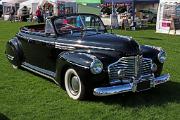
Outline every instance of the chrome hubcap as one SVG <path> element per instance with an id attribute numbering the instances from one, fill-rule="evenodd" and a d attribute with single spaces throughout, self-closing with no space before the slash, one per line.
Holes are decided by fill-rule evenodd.
<path id="1" fill-rule="evenodd" d="M 70 78 L 69 85 L 70 91 L 73 95 L 77 95 L 79 92 L 79 80 L 77 76 L 73 76 Z"/>

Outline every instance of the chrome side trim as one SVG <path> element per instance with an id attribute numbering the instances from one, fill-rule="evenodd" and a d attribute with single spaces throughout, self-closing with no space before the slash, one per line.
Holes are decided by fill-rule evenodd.
<path id="1" fill-rule="evenodd" d="M 8 59 L 12 61 L 14 60 L 14 56 L 12 56 L 8 54 L 6 54 Z"/>
<path id="2" fill-rule="evenodd" d="M 61 49 L 64 50 L 75 50 L 75 47 L 68 46 L 56 45 L 55 44 L 55 48 Z"/>
<path id="3" fill-rule="evenodd" d="M 135 81 L 134 83 L 130 83 L 122 85 L 113 86 L 103 87 L 95 88 L 93 94 L 96 96 L 107 96 L 121 93 L 130 92 L 140 92 L 138 91 L 137 90 L 137 84 Z M 144 91 L 156 86 L 157 85 L 164 83 L 168 81 L 169 81 L 170 75 L 168 74 L 164 74 L 166 75 L 163 75 L 159 77 L 155 78 L 152 81 L 154 82 L 150 83 L 154 85 L 150 85 L 150 88 L 144 89 L 140 91 Z"/>
<path id="4" fill-rule="evenodd" d="M 67 46 L 68 47 L 69 46 L 74 47 L 87 48 L 95 49 L 106 50 L 115 51 L 115 49 L 109 48 L 97 47 L 93 46 L 89 46 L 77 44 L 71 44 L 61 43 L 55 42 L 55 46 L 59 45 L 60 46 Z"/>
<path id="5" fill-rule="evenodd" d="M 33 72 L 47 78 L 52 80 L 57 84 L 59 84 L 54 78 L 40 72 L 33 69 L 22 64 L 21 67 Z"/>
<path id="6" fill-rule="evenodd" d="M 89 67 L 78 64 L 74 63 L 75 62 L 68 61 L 69 63 L 79 67 L 81 67 L 85 69 L 89 69 Z"/>
<path id="7" fill-rule="evenodd" d="M 36 38 L 29 37 L 18 35 L 20 37 L 27 40 L 32 40 L 40 42 L 48 43 L 51 44 L 55 44 L 55 42 L 47 41 L 39 39 L 34 39 Z"/>

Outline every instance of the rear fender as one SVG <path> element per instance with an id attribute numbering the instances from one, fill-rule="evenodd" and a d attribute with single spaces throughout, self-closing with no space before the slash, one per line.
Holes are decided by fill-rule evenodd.
<path id="1" fill-rule="evenodd" d="M 23 53 L 22 49 L 21 44 L 17 38 L 15 36 L 14 38 L 7 42 L 6 47 L 5 53 L 7 58 L 11 64 L 18 66 L 20 66 L 23 60 Z"/>

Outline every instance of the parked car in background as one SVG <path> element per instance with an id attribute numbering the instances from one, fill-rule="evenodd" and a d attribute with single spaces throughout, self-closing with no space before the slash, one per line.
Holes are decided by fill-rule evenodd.
<path id="1" fill-rule="evenodd" d="M 21 67 L 53 80 L 57 84 L 65 88 L 69 97 L 76 100 L 80 100 L 91 94 L 98 96 L 105 96 L 128 92 L 134 92 L 145 91 L 168 81 L 170 76 L 169 74 L 161 75 L 166 58 L 166 53 L 162 48 L 145 45 L 141 45 L 132 38 L 131 37 L 112 34 L 108 33 L 100 17 L 96 15 L 79 13 L 80 14 L 71 14 L 55 17 L 48 18 L 45 24 L 41 24 L 22 27 L 18 33 L 12 39 L 7 42 L 5 54 L 6 54 L 7 58 L 14 68 L 21 68 Z"/>
<path id="2" fill-rule="evenodd" d="M 153 11 L 149 10 L 140 10 L 139 12 L 143 14 L 143 18 L 147 18 L 149 22 L 154 23 L 156 23 L 157 17 L 157 13 Z"/>

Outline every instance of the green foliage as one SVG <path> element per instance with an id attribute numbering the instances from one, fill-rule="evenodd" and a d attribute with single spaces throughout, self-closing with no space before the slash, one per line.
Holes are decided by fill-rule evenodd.
<path id="1" fill-rule="evenodd" d="M 149 91 L 138 93 L 129 93 L 117 95 L 106 97 L 95 97 L 89 100 L 85 101 L 75 101 L 70 99 L 64 90 L 63 90 L 53 83 L 46 79 L 31 73 L 25 70 L 14 70 L 11 65 L 7 60 L 4 53 L 5 49 L 6 42 L 14 36 L 16 32 L 18 32 L 19 28 L 28 23 L 12 23 L 8 22 L 0 21 L 0 87 L 0 118 L 1 120 L 2 114 L 13 120 L 30 120 L 34 119 L 41 120 L 49 120 L 54 119 L 61 120 L 87 120 L 91 119 L 104 120 L 179 120 L 180 118 L 180 59 L 180 37 L 176 36 L 160 34 L 156 34 L 154 30 L 123 31 L 119 30 L 113 31 L 118 34 L 124 35 L 128 35 L 134 37 L 139 43 L 143 44 L 147 44 L 156 46 L 160 46 L 166 50 L 168 55 L 168 58 L 164 68 L 164 73 L 171 73 L 171 81 L 167 83 Z"/>
<path id="2" fill-rule="evenodd" d="M 81 13 L 89 13 L 99 15 L 100 13 L 100 8 L 97 8 L 84 5 L 78 4 L 78 12 Z"/>

